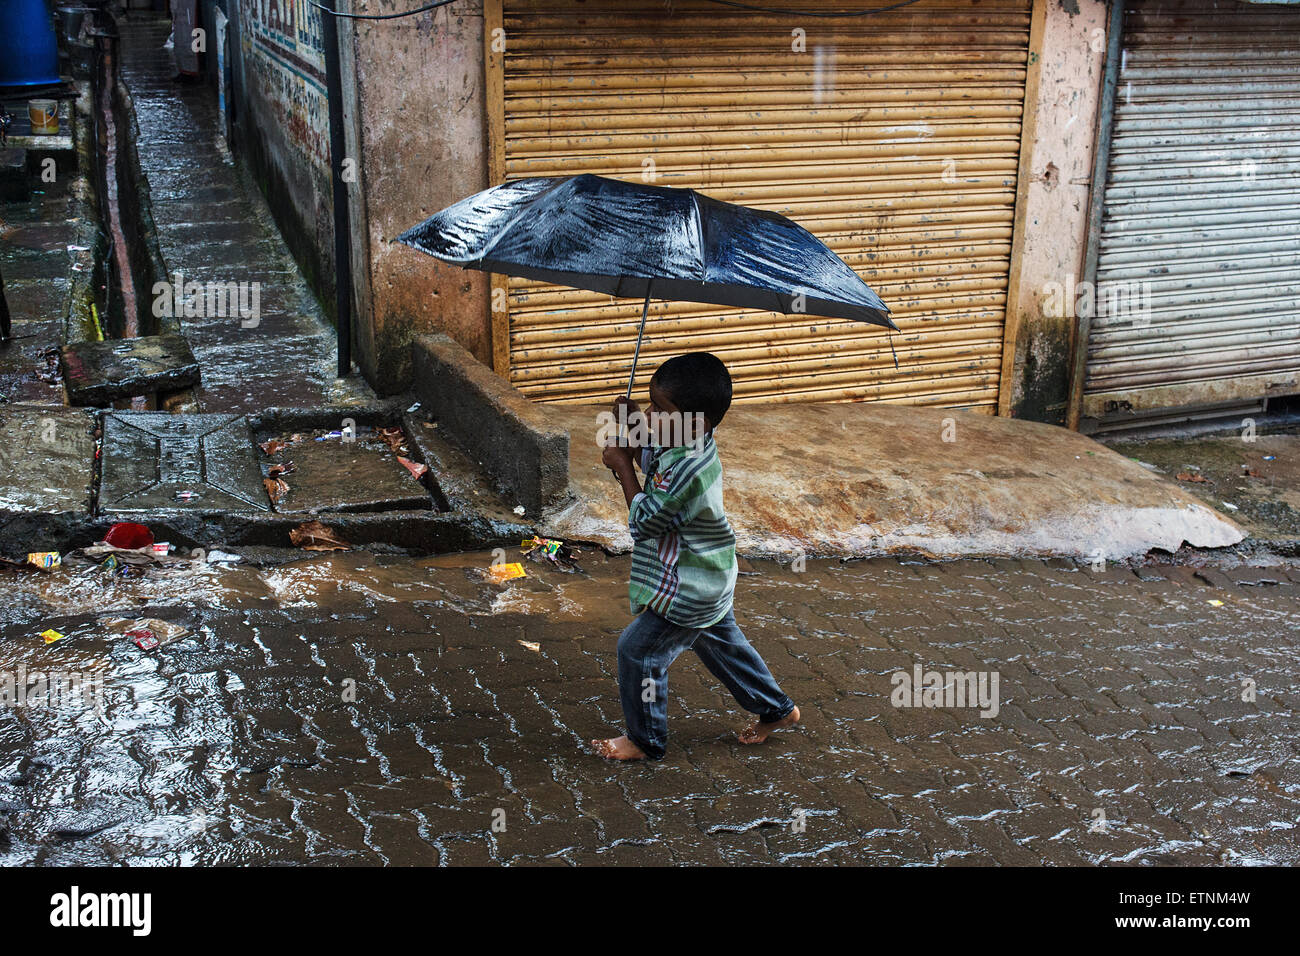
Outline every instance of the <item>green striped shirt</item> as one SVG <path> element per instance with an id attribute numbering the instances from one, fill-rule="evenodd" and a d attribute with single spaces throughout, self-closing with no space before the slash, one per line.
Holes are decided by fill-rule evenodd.
<path id="1" fill-rule="evenodd" d="M 708 627 L 722 619 L 731 607 L 737 572 L 735 537 L 723 510 L 722 469 L 711 433 L 686 446 L 648 447 L 642 450 L 641 467 L 645 476 L 644 489 L 630 504 L 628 528 L 634 543 L 629 595 L 633 615 L 648 607 L 678 625 L 695 628 Z"/>

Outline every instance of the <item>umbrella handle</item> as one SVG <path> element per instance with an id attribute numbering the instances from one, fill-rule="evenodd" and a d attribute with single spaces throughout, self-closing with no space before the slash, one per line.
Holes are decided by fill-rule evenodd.
<path id="1" fill-rule="evenodd" d="M 652 280 L 648 280 L 646 292 L 635 350 L 633 362 L 625 397 L 630 400 L 646 322 L 651 294 Z M 618 444 L 623 447 L 626 442 L 626 435 L 625 422 L 620 421 L 619 438 Z"/>

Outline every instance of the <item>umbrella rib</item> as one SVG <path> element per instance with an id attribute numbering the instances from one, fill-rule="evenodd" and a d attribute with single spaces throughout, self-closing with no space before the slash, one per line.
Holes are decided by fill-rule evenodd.
<path id="1" fill-rule="evenodd" d="M 707 265 L 705 259 L 706 244 L 705 240 L 703 216 L 699 207 L 697 193 L 693 190 L 688 190 L 690 194 L 698 245 L 699 269 L 699 282 L 704 283 L 707 279 Z"/>

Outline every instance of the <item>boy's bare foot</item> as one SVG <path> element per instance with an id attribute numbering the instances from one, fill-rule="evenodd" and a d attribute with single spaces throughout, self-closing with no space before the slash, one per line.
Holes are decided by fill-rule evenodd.
<path id="1" fill-rule="evenodd" d="M 743 744 L 758 744 L 764 742 L 773 731 L 792 726 L 798 723 L 800 719 L 800 712 L 797 705 L 787 716 L 778 721 L 769 723 L 755 722 L 738 734 L 739 741 Z"/>
<path id="2" fill-rule="evenodd" d="M 596 754 L 603 757 L 616 760 L 637 760 L 646 759 L 647 755 L 625 735 L 616 738 L 602 739 L 592 739 L 591 744 Z"/>

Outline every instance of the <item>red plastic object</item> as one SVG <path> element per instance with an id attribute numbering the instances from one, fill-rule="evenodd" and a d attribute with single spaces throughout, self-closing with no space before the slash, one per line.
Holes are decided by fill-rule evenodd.
<path id="1" fill-rule="evenodd" d="M 149 651 L 155 649 L 160 646 L 160 642 L 151 630 L 145 629 L 140 629 L 127 632 L 126 637 L 134 637 L 134 643 L 144 651 Z"/>
<path id="2" fill-rule="evenodd" d="M 152 546 L 154 539 L 152 532 L 144 525 L 130 522 L 120 522 L 113 525 L 105 537 L 104 542 L 115 547 L 132 550 Z"/>

